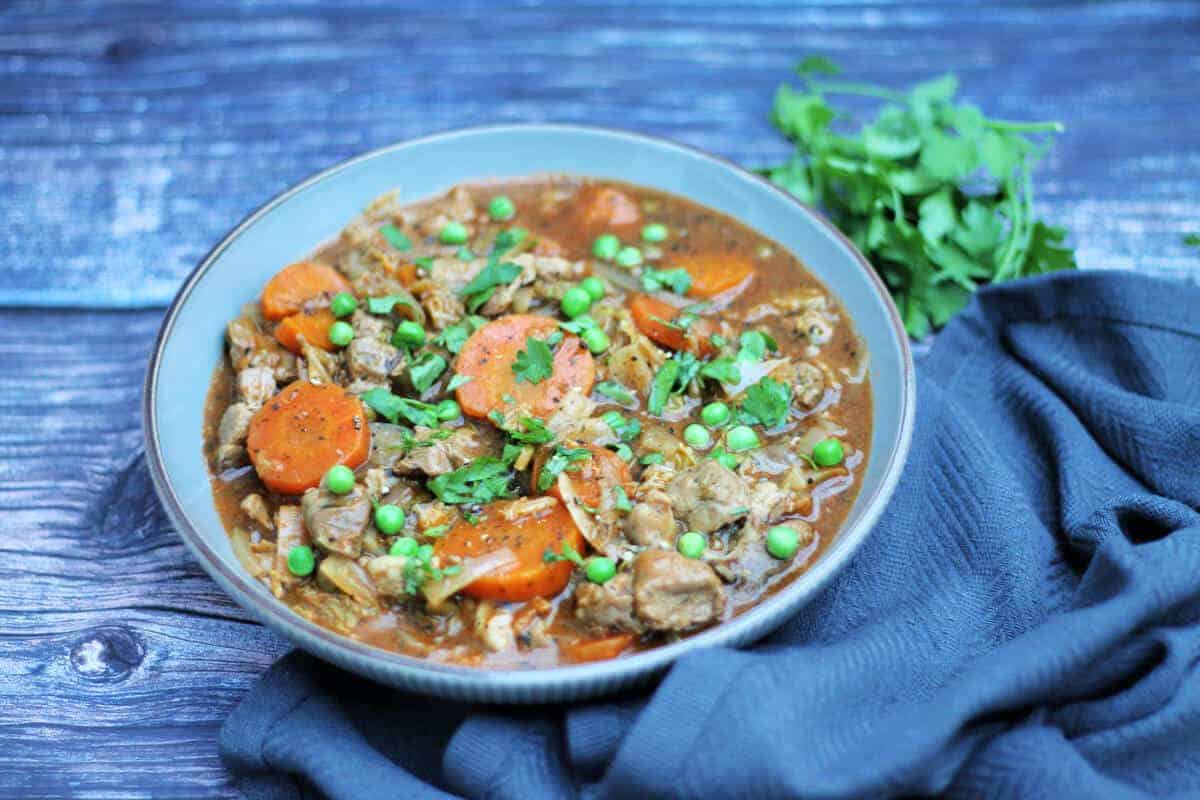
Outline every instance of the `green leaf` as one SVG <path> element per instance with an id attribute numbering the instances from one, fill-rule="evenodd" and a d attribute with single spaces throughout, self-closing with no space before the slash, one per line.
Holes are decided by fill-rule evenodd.
<path id="1" fill-rule="evenodd" d="M 523 271 L 520 266 L 512 262 L 501 262 L 489 261 L 481 271 L 463 288 L 457 293 L 463 298 L 471 297 L 492 291 L 497 287 L 511 283 Z"/>
<path id="2" fill-rule="evenodd" d="M 632 510 L 632 505 L 623 486 L 617 486 L 613 487 L 614 501 L 614 507 L 620 511 L 627 512 Z"/>
<path id="3" fill-rule="evenodd" d="M 470 336 L 487 322 L 483 317 L 472 315 L 464 318 L 458 323 L 447 327 L 433 339 L 434 343 L 444 348 L 453 354 L 457 354 Z"/>
<path id="4" fill-rule="evenodd" d="M 660 270 L 649 267 L 644 267 L 641 279 L 643 289 L 648 292 L 658 291 L 668 287 L 675 294 L 684 295 L 692 286 L 692 277 L 685 269 Z"/>
<path id="5" fill-rule="evenodd" d="M 982 263 L 989 254 L 993 252 L 1003 238 L 1004 232 L 1004 221 L 995 210 L 973 199 L 964 208 L 959 226 L 953 231 L 952 239 L 968 254 Z"/>
<path id="6" fill-rule="evenodd" d="M 391 313 L 395 305 L 399 304 L 412 307 L 413 303 L 410 299 L 396 295 L 388 295 L 380 297 L 369 297 L 366 302 L 368 312 L 375 315 L 387 315 Z"/>
<path id="7" fill-rule="evenodd" d="M 1193 233 L 1184 236 L 1183 240 L 1183 244 L 1187 246 L 1200 248 L 1200 234 Z"/>
<path id="8" fill-rule="evenodd" d="M 419 393 L 423 393 L 435 383 L 448 366 L 447 360 L 438 354 L 426 352 L 421 355 L 412 362 L 409 368 L 410 379 L 414 387 Z"/>
<path id="9" fill-rule="evenodd" d="M 517 383 L 525 382 L 536 384 L 550 377 L 553 373 L 553 352 L 547 342 L 533 337 L 526 337 L 526 349 L 518 351 L 516 358 L 511 367 Z"/>
<path id="10" fill-rule="evenodd" d="M 380 232 L 392 247 L 400 251 L 409 251 L 412 247 L 412 243 L 408 236 L 393 224 L 387 224 L 380 228 Z"/>
<path id="11" fill-rule="evenodd" d="M 741 383 L 741 372 L 734 359 L 727 357 L 720 357 L 706 363 L 699 369 L 699 376 L 712 379 L 724 384 L 735 385 Z"/>
<path id="12" fill-rule="evenodd" d="M 665 462 L 665 457 L 663 453 L 657 452 L 650 452 L 640 458 L 640 463 L 647 466 L 662 464 Z"/>
<path id="13" fill-rule="evenodd" d="M 541 420 L 528 416 L 522 416 L 517 420 L 518 429 L 504 429 L 513 442 L 524 445 L 539 445 L 551 443 L 556 439 L 555 434 L 547 428 Z"/>
<path id="14" fill-rule="evenodd" d="M 653 379 L 650 393 L 647 402 L 647 409 L 651 414 L 659 415 L 663 412 L 667 400 L 671 394 L 679 373 L 679 362 L 669 358 L 658 370 Z"/>
<path id="15" fill-rule="evenodd" d="M 983 135 L 979 148 L 979 154 L 983 164 L 994 178 L 1001 181 L 1011 176 L 1024 158 L 1026 149 L 1023 139 L 992 130 Z"/>
<path id="16" fill-rule="evenodd" d="M 929 175 L 940 180 L 956 182 L 969 176 L 978 168 L 975 144 L 969 140 L 934 132 L 926 139 L 921 151 L 919 162 L 921 166 Z"/>
<path id="17" fill-rule="evenodd" d="M 810 94 L 800 94 L 785 85 L 778 88 L 774 101 L 773 110 L 773 120 L 778 128 L 788 137 L 803 142 L 810 142 L 825 132 L 835 117 L 835 113 L 820 95 Z"/>
<path id="18" fill-rule="evenodd" d="M 913 156 L 920 150 L 922 143 L 920 132 L 911 115 L 897 106 L 888 106 L 883 111 L 875 123 L 863 129 L 863 143 L 868 154 L 876 158 L 891 160 L 901 160 Z"/>
<path id="19" fill-rule="evenodd" d="M 511 497 L 515 494 L 511 485 L 513 475 L 509 465 L 500 459 L 484 456 L 461 468 L 435 477 L 427 482 L 427 488 L 441 501 L 450 504 L 466 504 L 481 505 L 489 503 L 496 499 Z"/>
<path id="20" fill-rule="evenodd" d="M 545 492 L 556 482 L 559 475 L 566 471 L 577 471 L 582 468 L 580 462 L 590 460 L 592 456 L 591 451 L 585 448 L 569 448 L 561 445 L 557 445 L 551 455 L 542 467 L 538 475 L 537 488 L 540 492 Z"/>
<path id="21" fill-rule="evenodd" d="M 473 376 L 469 376 L 460 374 L 456 374 L 452 376 L 445 389 L 446 393 L 450 393 L 474 380 Z"/>
<path id="22" fill-rule="evenodd" d="M 595 385 L 594 389 L 598 393 L 622 405 L 633 405 L 636 399 L 632 392 L 627 388 L 618 382 L 610 380 L 605 380 Z"/>
<path id="23" fill-rule="evenodd" d="M 403 418 L 413 425 L 435 428 L 439 422 L 435 412 L 436 406 L 396 395 L 381 387 L 368 390 L 359 397 L 363 402 L 381 416 L 393 423 Z"/>
<path id="24" fill-rule="evenodd" d="M 795 68 L 797 73 L 804 76 L 821 74 L 828 75 L 835 75 L 840 73 L 840 69 L 834 63 L 824 56 L 814 55 L 810 55 L 802 60 Z"/>
<path id="25" fill-rule="evenodd" d="M 747 388 L 745 397 L 741 406 L 742 411 L 754 418 L 766 428 L 776 427 L 786 421 L 790 406 L 791 389 L 788 385 L 768 377 L 763 377 L 756 383 Z"/>
<path id="26" fill-rule="evenodd" d="M 924 198 L 918 206 L 920 220 L 918 226 L 923 236 L 929 241 L 934 243 L 938 242 L 955 228 L 958 221 L 953 199 L 948 188 L 943 189 Z"/>
<path id="27" fill-rule="evenodd" d="M 1074 251 L 1063 245 L 1066 237 L 1065 228 L 1046 225 L 1039 221 L 1033 227 L 1030 245 L 1027 256 L 1027 268 L 1023 274 L 1038 274 L 1067 269 L 1077 268 Z M 1200 237 L 1191 244 L 1200 247 Z"/>

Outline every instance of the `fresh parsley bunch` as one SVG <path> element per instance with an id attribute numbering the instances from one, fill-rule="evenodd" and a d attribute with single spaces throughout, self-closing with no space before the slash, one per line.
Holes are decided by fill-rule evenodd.
<path id="1" fill-rule="evenodd" d="M 1034 218 L 1031 168 L 1049 145 L 1044 135 L 1062 131 L 1057 122 L 1016 122 L 987 119 L 975 105 L 954 102 L 959 82 L 948 74 L 901 92 L 876 86 L 829 80 L 839 69 L 822 57 L 809 57 L 797 67 L 804 88 L 782 85 L 775 96 L 772 118 L 777 128 L 797 145 L 787 162 L 762 171 L 774 182 L 807 203 L 824 210 L 870 260 L 892 290 L 910 336 L 921 339 L 961 309 L 980 284 L 1076 267 L 1073 251 L 1062 245 L 1067 232 Z M 828 95 L 849 95 L 884 101 L 875 119 L 853 134 L 842 132 L 853 127 L 853 116 L 830 105 Z"/>

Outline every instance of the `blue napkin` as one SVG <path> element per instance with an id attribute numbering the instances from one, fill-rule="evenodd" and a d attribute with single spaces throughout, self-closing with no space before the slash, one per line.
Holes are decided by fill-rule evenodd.
<path id="1" fill-rule="evenodd" d="M 956 797 L 1200 797 L 1200 312 L 1200 288 L 1120 273 L 1075 273 L 989 288 L 943 332 L 919 367 L 918 420 L 910 463 L 882 523 L 838 580 L 782 629 L 752 649 L 703 651 L 681 659 L 654 690 L 572 707 L 527 708 L 475 707 L 396 693 L 294 653 L 272 668 L 225 724 L 220 740 L 224 760 L 250 797 L 542 797 L 876 797 L 941 793 Z"/>

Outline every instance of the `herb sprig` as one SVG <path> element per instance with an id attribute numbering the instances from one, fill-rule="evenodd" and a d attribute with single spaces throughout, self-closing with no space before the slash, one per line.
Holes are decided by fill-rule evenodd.
<path id="1" fill-rule="evenodd" d="M 958 80 L 950 74 L 916 85 L 906 92 L 830 79 L 839 69 L 823 57 L 811 57 L 797 67 L 803 87 L 781 86 L 775 97 L 772 118 L 776 127 L 797 146 L 788 161 L 762 170 L 774 182 L 809 204 L 821 207 L 871 261 L 894 295 L 910 335 L 920 338 L 949 321 L 981 284 L 1076 267 L 1074 252 L 1063 245 L 1067 231 L 1034 218 L 1031 168 L 1049 146 L 1045 136 L 1064 130 L 1058 122 L 1016 122 L 986 118 L 975 105 L 955 101 Z M 850 135 L 834 123 L 853 120 L 851 114 L 830 104 L 831 95 L 847 95 L 884 101 L 876 117 Z"/>

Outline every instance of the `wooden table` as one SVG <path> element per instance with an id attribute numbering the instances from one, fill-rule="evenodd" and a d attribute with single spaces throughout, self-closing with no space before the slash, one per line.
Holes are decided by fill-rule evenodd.
<path id="1" fill-rule="evenodd" d="M 223 718 L 265 668 L 289 647 L 235 606 L 192 561 L 152 496 L 137 417 L 145 360 L 165 305 L 182 277 L 220 236 L 250 210 L 305 175 L 367 148 L 450 127 L 494 121 L 554 120 L 615 125 L 661 134 L 752 164 L 777 159 L 786 149 L 766 120 L 771 94 L 801 55 L 830 55 L 856 77 L 903 85 L 949 69 L 961 75 L 965 95 L 998 117 L 1061 119 L 1069 130 L 1038 172 L 1039 202 L 1045 216 L 1070 228 L 1083 267 L 1135 269 L 1195 281 L 1200 275 L 1200 251 L 1183 247 L 1182 235 L 1200 228 L 1200 9 L 1195 3 L 762 2 L 733 5 L 668 0 L 578 6 L 369 2 L 347 6 L 275 0 L 259 3 L 7 3 L 0 13 L 0 363 L 0 516 L 4 531 L 0 603 L 0 796 L 205 797 L 234 794 L 216 755 L 215 734 Z"/>

